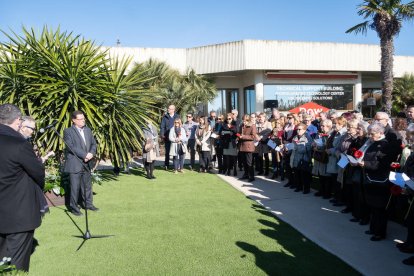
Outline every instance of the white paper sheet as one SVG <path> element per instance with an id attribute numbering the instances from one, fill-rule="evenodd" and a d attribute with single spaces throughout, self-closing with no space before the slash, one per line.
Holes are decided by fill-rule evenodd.
<path id="1" fill-rule="evenodd" d="M 257 142 L 254 142 L 254 146 L 257 147 L 259 145 L 259 141 L 255 141 Z"/>
<path id="2" fill-rule="evenodd" d="M 285 147 L 289 150 L 293 150 L 294 148 L 294 144 L 292 143 L 287 143 L 289 144 L 285 144 Z"/>
<path id="3" fill-rule="evenodd" d="M 216 138 L 219 136 L 215 133 L 212 133 L 210 137 L 212 138 Z"/>
<path id="4" fill-rule="evenodd" d="M 283 147 L 282 146 L 278 146 L 274 149 L 278 152 L 282 151 Z"/>
<path id="5" fill-rule="evenodd" d="M 346 155 L 350 163 L 355 165 L 358 164 L 358 160 L 354 158 L 354 157 L 350 155 Z"/>
<path id="6" fill-rule="evenodd" d="M 323 142 L 322 138 L 317 138 L 319 139 L 315 139 L 314 141 L 318 147 L 322 147 L 323 146 Z"/>
<path id="7" fill-rule="evenodd" d="M 271 149 L 275 149 L 277 145 L 276 144 L 273 140 L 269 139 L 267 143 L 267 144 Z"/>
<path id="8" fill-rule="evenodd" d="M 403 172 L 402 176 L 404 180 L 406 185 L 412 190 L 414 191 L 414 181 L 409 178 L 411 177 L 409 177 L 404 173 Z"/>
<path id="9" fill-rule="evenodd" d="M 344 168 L 349 164 L 349 160 L 346 155 L 342 153 L 341 156 L 341 157 L 337 164 L 340 168 Z"/>
<path id="10" fill-rule="evenodd" d="M 405 185 L 405 181 L 403 177 L 402 173 L 398 173 L 391 171 L 389 175 L 389 180 L 390 182 L 403 188 Z"/>

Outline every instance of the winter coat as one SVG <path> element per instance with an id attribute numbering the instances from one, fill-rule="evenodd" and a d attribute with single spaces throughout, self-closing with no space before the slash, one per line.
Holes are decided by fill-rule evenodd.
<path id="1" fill-rule="evenodd" d="M 301 160 L 308 162 L 311 162 L 311 151 L 312 153 L 311 145 L 313 141 L 313 140 L 308 133 L 304 133 L 300 138 L 297 134 L 293 139 L 292 142 L 294 146 L 291 157 L 291 167 L 293 168 L 297 168 Z"/>
<path id="2" fill-rule="evenodd" d="M 390 193 L 388 177 L 391 169 L 390 166 L 393 160 L 393 150 L 386 139 L 383 139 L 378 141 L 373 142 L 366 150 L 363 158 L 364 164 L 364 185 L 366 192 L 366 199 L 369 206 L 377 208 L 385 208 L 389 198 Z"/>
<path id="3" fill-rule="evenodd" d="M 239 151 L 242 152 L 251 152 L 251 153 L 255 152 L 255 148 L 254 141 L 256 137 L 257 133 L 256 126 L 254 125 L 246 125 L 242 124 L 240 128 L 239 133 L 241 136 L 239 139 Z"/>
<path id="4" fill-rule="evenodd" d="M 267 144 L 270 135 L 272 131 L 272 127 L 271 123 L 268 121 L 261 125 L 259 124 L 257 128 L 257 135 L 259 139 L 256 140 L 258 140 L 257 151 L 259 155 L 264 154 L 268 154 L 270 151 L 270 149 L 268 145 Z"/>
<path id="5" fill-rule="evenodd" d="M 172 156 L 178 156 L 178 145 L 181 144 L 184 152 L 184 155 L 187 151 L 187 149 L 186 144 L 188 140 L 187 137 L 185 130 L 182 126 L 180 129 L 180 131 L 179 135 L 176 135 L 174 127 L 170 129 L 169 134 L 169 140 L 171 141 L 171 145 L 169 155 Z M 178 139 L 178 141 L 175 140 Z"/>

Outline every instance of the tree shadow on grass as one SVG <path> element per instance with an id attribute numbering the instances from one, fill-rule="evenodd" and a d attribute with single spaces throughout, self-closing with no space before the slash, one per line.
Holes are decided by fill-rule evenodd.
<path id="1" fill-rule="evenodd" d="M 237 246 L 247 252 L 253 254 L 256 265 L 268 275 L 340 275 L 360 275 L 359 273 L 336 257 L 321 248 L 284 222 L 279 219 L 264 207 L 256 203 L 252 203 L 252 208 L 257 212 L 266 217 L 256 220 L 265 228 L 258 230 L 261 234 L 271 239 L 274 243 L 271 248 L 277 249 L 273 251 L 267 251 L 260 249 L 258 246 L 242 241 L 235 242 Z"/>

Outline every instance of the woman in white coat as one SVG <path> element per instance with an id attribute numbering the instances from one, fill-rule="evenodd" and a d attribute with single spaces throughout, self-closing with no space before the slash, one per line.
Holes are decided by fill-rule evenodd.
<path id="1" fill-rule="evenodd" d="M 199 124 L 198 126 L 195 134 L 196 138 L 196 144 L 198 149 L 199 157 L 200 168 L 200 172 L 207 172 L 208 169 L 209 171 L 209 166 L 211 161 L 212 151 L 212 146 L 210 137 L 211 135 L 211 129 L 210 125 L 205 117 L 201 117 L 199 120 Z"/>
<path id="2" fill-rule="evenodd" d="M 173 157 L 174 173 L 180 172 L 183 173 L 184 162 L 186 151 L 187 153 L 187 148 L 186 144 L 188 139 L 186 133 L 185 129 L 182 127 L 182 123 L 181 119 L 174 119 L 174 126 L 170 130 L 169 135 L 169 139 L 171 142 L 171 146 L 169 154 Z"/>

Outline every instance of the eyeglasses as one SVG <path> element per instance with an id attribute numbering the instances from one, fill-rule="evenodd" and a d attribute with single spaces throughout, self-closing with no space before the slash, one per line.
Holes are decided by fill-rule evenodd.
<path id="1" fill-rule="evenodd" d="M 32 131 L 36 131 L 36 129 L 32 127 L 28 126 L 22 126 L 25 127 L 32 130 Z"/>
<path id="2" fill-rule="evenodd" d="M 211 116 L 211 118 L 216 118 L 216 116 Z"/>

